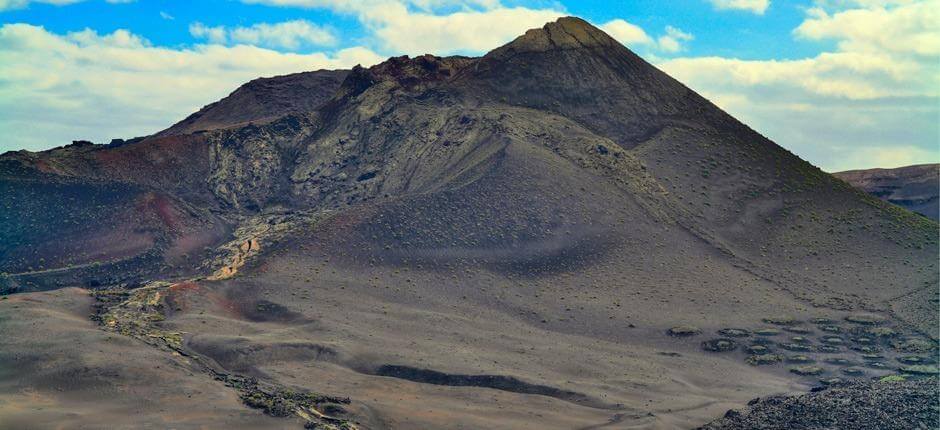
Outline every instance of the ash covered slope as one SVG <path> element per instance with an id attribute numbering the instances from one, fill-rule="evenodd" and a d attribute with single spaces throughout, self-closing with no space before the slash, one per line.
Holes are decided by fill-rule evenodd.
<path id="1" fill-rule="evenodd" d="M 833 175 L 866 192 L 883 200 L 921 214 L 936 221 L 940 215 L 940 164 L 923 164 L 890 169 L 869 169 L 838 172 Z"/>
<path id="2" fill-rule="evenodd" d="M 320 70 L 274 77 L 255 79 L 241 86 L 224 99 L 206 106 L 173 126 L 156 134 L 156 137 L 194 133 L 242 125 L 252 122 L 267 122 L 290 113 L 299 112 L 306 112 L 314 110 L 333 95 L 347 74 L 346 70 Z"/>
<path id="3" fill-rule="evenodd" d="M 526 160 L 566 163 L 551 180 L 570 183 L 557 189 L 533 175 L 528 182 L 549 190 L 564 190 L 587 171 L 615 181 L 645 211 L 632 216 L 676 223 L 746 266 L 819 304 L 841 307 L 870 306 L 926 289 L 931 283 L 936 224 L 913 217 L 855 191 L 767 140 L 581 19 L 564 18 L 528 33 L 480 58 L 395 58 L 367 70 L 304 73 L 254 81 L 169 129 L 143 141 L 115 147 L 68 148 L 36 154 L 18 153 L 4 155 L 4 180 L 33 185 L 66 180 L 125 186 L 163 193 L 183 206 L 220 213 L 227 221 L 193 215 L 206 224 L 195 247 L 190 234 L 159 234 L 186 240 L 182 254 L 219 241 L 218 232 L 238 224 L 238 218 L 275 208 L 318 210 L 460 190 L 507 165 L 507 155 L 519 160 L 521 172 L 534 166 Z M 4 270 L 15 275 L 35 266 L 26 260 L 45 246 L 24 227 L 21 240 L 6 242 L 0 253 L 18 256 Z M 495 218 L 484 208 L 469 206 L 466 213 L 516 225 L 510 205 Z M 614 202 L 601 191 L 588 198 L 601 214 Z M 540 218 L 528 227 L 538 231 L 555 222 Z M 439 241 L 467 232 L 435 231 Z M 87 247 L 115 246 L 105 237 Z M 125 207 L 138 198 L 129 195 L 118 199 Z M 930 323 L 923 312 L 906 318 Z M 144 246 L 130 255 L 147 250 L 165 254 L 165 250 Z M 13 211 L 11 217 L 23 221 L 31 215 Z M 412 223 L 435 222 L 436 213 Z M 859 296 L 859 282 L 873 286 Z M 867 255 L 885 255 L 884 259 L 869 262 Z M 545 211 L 559 203 L 545 201 Z M 852 267 L 847 274 L 832 267 Z"/>

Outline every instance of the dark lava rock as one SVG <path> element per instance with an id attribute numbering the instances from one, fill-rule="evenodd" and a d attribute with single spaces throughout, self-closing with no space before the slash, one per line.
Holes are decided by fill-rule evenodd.
<path id="1" fill-rule="evenodd" d="M 801 322 L 790 316 L 779 316 L 777 317 L 771 317 L 763 318 L 762 321 L 769 324 L 780 325 L 785 326 L 796 325 Z"/>
<path id="2" fill-rule="evenodd" d="M 915 375 L 927 376 L 936 375 L 940 374 L 940 370 L 937 366 L 929 365 L 913 365 L 909 366 L 906 366 L 900 369 L 901 372 L 906 374 Z"/>
<path id="3" fill-rule="evenodd" d="M 760 336 L 775 336 L 780 334 L 781 332 L 780 330 L 772 328 L 763 328 L 754 331 L 754 334 Z"/>
<path id="4" fill-rule="evenodd" d="M 852 323 L 856 324 L 865 325 L 878 325 L 882 324 L 886 322 L 886 318 L 878 315 L 868 314 L 855 314 L 846 317 L 845 320 Z"/>
<path id="5" fill-rule="evenodd" d="M 850 382 L 844 378 L 836 377 L 821 379 L 820 383 L 826 386 L 838 386 L 845 385 Z"/>
<path id="6" fill-rule="evenodd" d="M 831 345 L 820 345 L 817 347 L 817 351 L 823 353 L 837 353 L 842 352 L 842 348 L 837 346 Z"/>
<path id="7" fill-rule="evenodd" d="M 702 343 L 702 348 L 707 351 L 712 352 L 725 352 L 732 351 L 737 348 L 737 343 L 731 339 L 721 338 L 708 340 Z"/>
<path id="8" fill-rule="evenodd" d="M 801 336 L 795 336 L 790 338 L 793 343 L 806 344 L 811 343 L 811 342 L 808 338 Z"/>
<path id="9" fill-rule="evenodd" d="M 719 334 L 725 337 L 737 338 L 740 337 L 746 337 L 750 336 L 750 332 L 748 330 L 736 328 L 725 328 L 718 331 L 718 335 Z"/>
<path id="10" fill-rule="evenodd" d="M 795 396 L 775 396 L 764 398 L 731 417 L 724 417 L 699 428 L 705 430 L 837 429 L 868 430 L 889 430 L 932 429 L 940 428 L 940 420 L 937 413 L 937 399 L 940 394 L 936 378 L 894 382 L 856 381 L 841 384 L 830 384 L 829 388 L 821 391 Z"/>
<path id="11" fill-rule="evenodd" d="M 701 331 L 699 328 L 692 326 L 676 326 L 667 330 L 667 335 L 675 337 L 688 337 L 697 335 L 701 333 Z"/>
<path id="12" fill-rule="evenodd" d="M 870 368 L 877 369 L 887 369 L 888 367 L 884 362 L 876 361 L 870 361 L 865 363 L 866 366 Z"/>
<path id="13" fill-rule="evenodd" d="M 897 361 L 904 364 L 914 365 L 921 364 L 926 364 L 931 362 L 932 360 L 924 357 L 916 356 L 900 356 L 902 357 L 897 357 Z"/>
<path id="14" fill-rule="evenodd" d="M 898 351 L 910 353 L 925 353 L 933 351 L 937 346 L 936 342 L 930 340 L 919 338 L 910 338 L 906 339 L 901 339 L 892 341 L 891 346 Z"/>
<path id="15" fill-rule="evenodd" d="M 850 376 L 862 376 L 864 375 L 864 371 L 860 369 L 853 367 L 842 368 L 842 373 L 843 373 Z"/>
<path id="16" fill-rule="evenodd" d="M 770 339 L 766 338 L 755 338 L 750 341 L 750 342 L 755 345 L 769 346 L 774 345 L 774 341 Z"/>
<path id="17" fill-rule="evenodd" d="M 840 333 L 843 331 L 841 327 L 833 325 L 824 325 L 819 327 L 820 330 L 831 333 Z"/>
<path id="18" fill-rule="evenodd" d="M 745 348 L 745 350 L 748 354 L 759 355 L 770 354 L 771 350 L 765 346 L 761 345 L 750 345 Z"/>
<path id="19" fill-rule="evenodd" d="M 890 338 L 898 336 L 899 334 L 897 331 L 889 327 L 868 327 L 863 331 L 866 335 L 877 338 Z"/>
<path id="20" fill-rule="evenodd" d="M 834 321 L 830 319 L 826 318 L 815 318 L 811 319 L 812 324 L 822 325 L 826 325 L 834 323 Z"/>
<path id="21" fill-rule="evenodd" d="M 793 363 L 811 363 L 815 360 L 805 355 L 796 354 L 798 355 L 792 355 L 787 357 L 787 361 Z"/>
<path id="22" fill-rule="evenodd" d="M 785 358 L 779 354 L 764 354 L 760 355 L 752 355 L 746 358 L 747 363 L 755 366 L 766 365 L 771 365 L 779 363 Z"/>
<path id="23" fill-rule="evenodd" d="M 785 343 L 778 345 L 782 348 L 790 351 L 801 352 L 808 352 L 814 350 L 811 346 L 795 343 Z"/>
<path id="24" fill-rule="evenodd" d="M 788 332 L 799 334 L 812 334 L 813 332 L 814 331 L 804 327 L 794 326 L 792 327 L 785 327 L 784 330 Z"/>
<path id="25" fill-rule="evenodd" d="M 851 361 L 844 358 L 830 358 L 823 361 L 827 362 L 825 363 L 841 366 L 847 366 L 855 364 Z"/>
<path id="26" fill-rule="evenodd" d="M 845 341 L 844 339 L 838 336 L 823 336 L 819 338 L 820 342 L 831 345 L 842 345 L 846 342 Z"/>
<path id="27" fill-rule="evenodd" d="M 860 352 L 866 354 L 872 354 L 880 352 L 880 348 L 874 346 L 864 345 L 856 345 L 851 347 L 852 350 Z"/>
<path id="28" fill-rule="evenodd" d="M 825 370 L 821 367 L 812 365 L 804 365 L 790 368 L 789 371 L 792 373 L 803 376 L 810 376 L 822 374 Z"/>

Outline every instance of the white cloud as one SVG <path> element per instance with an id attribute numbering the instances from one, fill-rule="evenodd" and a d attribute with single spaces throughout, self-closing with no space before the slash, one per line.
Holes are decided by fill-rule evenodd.
<path id="1" fill-rule="evenodd" d="M 534 9 L 523 7 L 506 7 L 498 0 L 272 0 L 241 0 L 246 3 L 286 7 L 321 8 L 355 16 L 371 35 L 371 42 L 380 49 L 391 54 L 419 55 L 428 53 L 443 55 L 456 53 L 477 54 L 493 49 L 511 40 L 529 29 L 539 27 L 566 14 L 561 10 L 552 8 Z"/>
<path id="2" fill-rule="evenodd" d="M 159 13 L 160 17 L 166 20 L 175 20 L 175 17 L 168 13 L 164 11 L 160 11 Z"/>
<path id="3" fill-rule="evenodd" d="M 194 37 L 206 39 L 212 43 L 221 44 L 232 43 L 290 50 L 297 50 L 305 47 L 318 46 L 330 46 L 336 44 L 337 38 L 330 29 L 316 25 L 305 20 L 293 20 L 273 24 L 265 23 L 259 23 L 246 27 L 227 28 L 223 26 L 209 27 L 199 22 L 192 23 L 189 28 L 190 32 Z"/>
<path id="4" fill-rule="evenodd" d="M 659 49 L 668 53 L 673 53 L 681 51 L 683 49 L 682 42 L 694 40 L 692 35 L 672 26 L 666 26 L 666 33 L 657 39 Z"/>
<path id="5" fill-rule="evenodd" d="M 653 43 L 652 38 L 640 27 L 630 23 L 622 19 L 615 19 L 599 26 L 599 28 L 621 43 L 627 46 L 640 45 L 649 45 Z"/>
<path id="6" fill-rule="evenodd" d="M 831 14 L 822 8 L 813 8 L 808 11 L 809 17 L 793 31 L 798 37 L 815 40 L 826 39 L 838 39 L 840 50 L 856 52 L 880 52 L 905 53 L 936 58 L 940 53 L 940 0 L 930 0 L 903 4 L 889 8 L 879 5 L 868 8 L 843 10 Z"/>
<path id="7" fill-rule="evenodd" d="M 824 7 L 809 9 L 803 23 L 794 30 L 794 36 L 806 40 L 835 40 L 837 49 L 808 58 L 793 60 L 743 60 L 717 57 L 681 58 L 665 61 L 659 64 L 665 71 L 708 97 L 734 115 L 805 158 L 830 170 L 870 167 L 889 167 L 907 163 L 940 161 L 940 149 L 937 144 L 940 133 L 940 66 L 938 62 L 940 30 L 937 26 L 940 0 L 900 1 L 855 0 L 825 3 Z"/>
<path id="8" fill-rule="evenodd" d="M 414 55 L 426 54 L 477 53 L 488 51 L 509 41 L 530 29 L 539 27 L 564 15 L 559 11 L 501 7 L 484 11 L 464 11 L 443 15 L 410 12 L 401 4 L 391 4 L 384 6 L 377 6 L 363 12 L 360 19 L 373 33 L 383 48 L 392 52 Z"/>
<path id="9" fill-rule="evenodd" d="M 258 77 L 284 74 L 307 70 L 348 68 L 357 64 L 371 65 L 384 59 L 371 51 L 360 47 L 349 48 L 330 53 L 292 54 L 244 45 L 233 46 L 207 45 L 178 49 L 153 46 L 144 39 L 124 30 L 108 34 L 98 34 L 91 30 L 58 35 L 39 27 L 26 24 L 5 24 L 0 29 L 0 108 L 3 114 L 0 118 L 0 151 L 23 148 L 36 150 L 63 144 L 78 138 L 105 142 L 114 137 L 129 137 L 157 131 L 229 93 L 241 84 Z"/>
<path id="10" fill-rule="evenodd" d="M 189 31 L 192 36 L 196 38 L 208 40 L 210 43 L 219 44 L 225 44 L 228 39 L 226 30 L 224 26 L 209 27 L 200 22 L 195 22 L 190 24 Z"/>
<path id="11" fill-rule="evenodd" d="M 30 3 L 48 4 L 58 6 L 60 6 L 82 2 L 86 0 L 0 0 L 0 12 L 8 10 L 20 9 L 28 7 Z M 109 3 L 116 4 L 133 2 L 136 0 L 105 0 Z"/>
<path id="12" fill-rule="evenodd" d="M 770 5 L 770 0 L 710 0 L 711 4 L 716 8 L 720 10 L 742 10 L 751 12 L 756 14 L 763 15 Z"/>

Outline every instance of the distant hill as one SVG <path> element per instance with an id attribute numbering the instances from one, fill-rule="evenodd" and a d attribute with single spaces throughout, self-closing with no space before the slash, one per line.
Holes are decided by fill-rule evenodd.
<path id="1" fill-rule="evenodd" d="M 934 220 L 940 219 L 940 164 L 922 164 L 890 169 L 877 168 L 873 169 L 855 170 L 834 173 L 835 176 L 883 200 L 924 215 Z"/>

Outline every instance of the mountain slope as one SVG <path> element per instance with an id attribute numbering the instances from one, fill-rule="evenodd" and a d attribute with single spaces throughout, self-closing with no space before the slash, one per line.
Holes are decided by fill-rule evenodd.
<path id="1" fill-rule="evenodd" d="M 396 57 L 368 69 L 358 67 L 309 91 L 292 85 L 296 77 L 274 78 L 274 89 L 242 90 L 161 134 L 120 146 L 67 147 L 42 153 L 10 153 L 0 158 L 0 185 L 14 190 L 72 181 L 94 188 L 77 199 L 114 221 L 85 226 L 100 242 L 69 240 L 95 250 L 110 250 L 125 242 L 113 226 L 130 226 L 162 238 L 115 257 L 117 263 L 145 254 L 151 257 L 133 277 L 117 265 L 105 270 L 108 282 L 91 283 L 88 274 L 57 260 L 58 279 L 21 270 L 33 262 L 25 256 L 3 267 L 6 291 L 58 289 L 66 272 L 70 283 L 105 289 L 95 295 L 102 328 L 165 352 L 173 369 L 211 375 L 237 392 L 247 404 L 273 414 L 289 409 L 287 424 L 333 425 L 345 418 L 365 428 L 507 428 L 690 427 L 710 421 L 731 406 L 768 393 L 804 389 L 819 377 L 790 374 L 784 358 L 802 350 L 828 375 L 845 375 L 831 357 L 862 363 L 864 351 L 880 350 L 886 362 L 905 354 L 911 341 L 925 353 L 937 347 L 937 224 L 861 193 L 774 144 L 578 18 L 561 18 L 481 57 Z M 193 243 L 196 230 L 122 217 L 144 193 L 160 193 L 205 230 L 218 231 L 179 259 L 174 247 Z M 3 194 L 16 241 L 2 240 L 0 255 L 25 255 L 58 246 L 56 235 L 31 234 L 31 211 Z M 755 329 L 778 328 L 734 340 L 734 350 L 722 353 L 713 339 L 730 328 Z M 759 337 L 777 360 L 760 367 L 744 347 Z M 292 394 L 306 391 L 350 396 L 350 402 L 300 400 Z M 668 328 L 694 325 L 701 335 L 668 337 Z M 38 207 L 54 207 L 60 199 L 52 194 L 34 200 Z M 868 376 L 884 376 L 893 370 L 887 365 L 861 371 Z M 826 335 L 833 330 L 844 333 L 836 347 Z M 56 232 L 70 232 L 68 225 L 47 224 Z M 869 333 L 866 321 L 889 330 Z"/>
<path id="2" fill-rule="evenodd" d="M 883 200 L 921 214 L 936 221 L 940 215 L 940 165 L 936 164 L 910 166 L 892 169 L 877 169 L 857 170 L 834 173 L 833 175 L 866 192 Z"/>
<path id="3" fill-rule="evenodd" d="M 240 87 L 226 98 L 206 106 L 173 126 L 156 134 L 157 137 L 195 133 L 241 125 L 251 122 L 266 122 L 292 112 L 303 112 L 314 110 L 331 97 L 345 78 L 347 71 L 340 70 L 334 71 L 321 70 L 267 78 L 256 79 Z"/>

